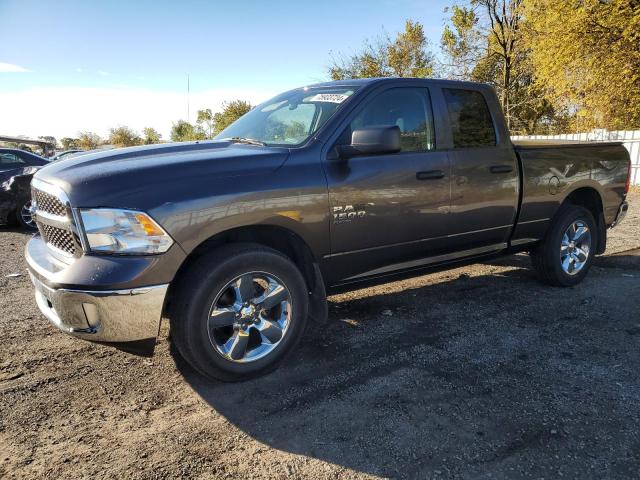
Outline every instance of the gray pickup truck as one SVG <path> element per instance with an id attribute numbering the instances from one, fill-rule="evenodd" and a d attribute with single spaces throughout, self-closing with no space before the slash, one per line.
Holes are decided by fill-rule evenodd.
<path id="1" fill-rule="evenodd" d="M 529 251 L 540 280 L 562 288 L 578 284 L 586 275 L 595 255 L 605 252 L 607 229 L 619 223 L 627 211 L 630 165 L 629 154 L 620 144 L 512 143 L 494 90 L 483 84 L 421 79 L 367 79 L 318 84 L 286 92 L 254 108 L 211 141 L 168 144 L 114 150 L 56 162 L 38 171 L 32 182 L 33 212 L 40 234 L 28 242 L 26 256 L 39 308 L 54 326 L 71 335 L 141 354 L 152 355 L 162 316 L 170 318 L 170 339 L 187 362 L 206 377 L 239 381 L 274 369 L 298 343 L 308 322 L 323 322 L 327 317 L 326 294 L 478 261 L 489 256 Z"/>

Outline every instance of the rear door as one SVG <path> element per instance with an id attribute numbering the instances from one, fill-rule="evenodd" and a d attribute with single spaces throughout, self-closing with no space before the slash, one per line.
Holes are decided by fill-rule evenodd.
<path id="1" fill-rule="evenodd" d="M 488 91 L 459 88 L 442 88 L 442 93 L 447 112 L 451 134 L 452 149 L 449 154 L 452 163 L 451 202 L 451 219 L 450 246 L 459 250 L 467 250 L 489 247 L 502 248 L 506 246 L 514 224 L 518 204 L 519 184 L 517 158 L 503 123 L 492 115 L 487 98 L 496 112 L 499 107 L 495 95 Z"/>

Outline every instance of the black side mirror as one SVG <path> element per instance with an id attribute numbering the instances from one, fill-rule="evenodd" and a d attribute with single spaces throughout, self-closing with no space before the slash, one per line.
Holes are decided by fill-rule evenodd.
<path id="1" fill-rule="evenodd" d="M 347 158 L 359 155 L 370 155 L 390 153 L 395 153 L 401 150 L 400 141 L 400 129 L 397 125 L 391 126 L 374 126 L 352 131 L 351 145 L 343 145 L 338 147 L 338 153 L 341 158 Z"/>

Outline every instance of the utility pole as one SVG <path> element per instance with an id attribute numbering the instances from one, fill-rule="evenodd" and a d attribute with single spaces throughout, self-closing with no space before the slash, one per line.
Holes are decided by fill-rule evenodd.
<path id="1" fill-rule="evenodd" d="M 187 122 L 190 123 L 190 81 L 189 74 L 187 74 Z"/>

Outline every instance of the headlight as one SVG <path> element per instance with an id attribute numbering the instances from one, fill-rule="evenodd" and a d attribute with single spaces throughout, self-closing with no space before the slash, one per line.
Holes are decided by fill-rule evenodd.
<path id="1" fill-rule="evenodd" d="M 171 238 L 153 219 L 143 212 L 127 210 L 97 208 L 99 209 L 81 209 L 80 213 L 89 249 L 94 252 L 125 254 L 149 254 L 162 253 L 168 250 L 174 242 Z"/>

